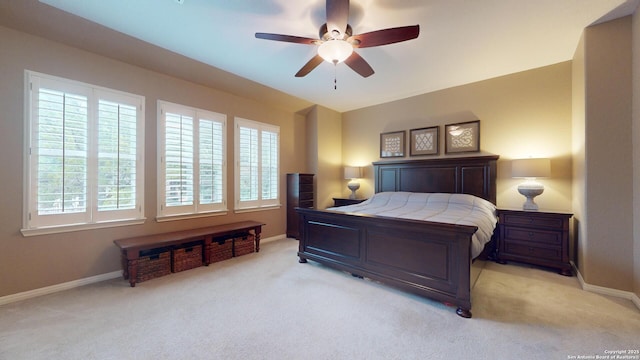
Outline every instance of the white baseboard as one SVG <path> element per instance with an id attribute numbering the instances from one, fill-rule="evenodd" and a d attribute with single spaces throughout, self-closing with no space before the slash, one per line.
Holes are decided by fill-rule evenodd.
<path id="1" fill-rule="evenodd" d="M 50 294 L 90 284 L 113 279 L 122 276 L 122 270 L 112 272 L 81 279 L 37 289 L 5 296 L 0 298 L 0 306 L 6 304 Z M 267 238 L 261 239 L 261 244 L 286 238 L 285 233 Z"/>
<path id="2" fill-rule="evenodd" d="M 2 297 L 0 297 L 0 305 L 7 304 L 40 296 L 54 293 L 86 285 L 112 279 L 117 278 L 122 276 L 122 270 L 112 272 L 81 279 L 45 287 Z"/>
<path id="3" fill-rule="evenodd" d="M 260 243 L 262 244 L 268 242 L 284 239 L 286 238 L 286 236 L 285 234 L 281 234 L 279 235 L 274 236 L 267 238 L 261 238 Z"/>
<path id="4" fill-rule="evenodd" d="M 571 262 L 572 266 L 575 271 L 577 275 L 578 280 L 583 290 L 605 295 L 626 299 L 632 301 L 636 307 L 640 310 L 640 299 L 634 292 L 625 291 L 603 287 L 586 283 L 583 278 L 580 272 L 573 262 Z"/>

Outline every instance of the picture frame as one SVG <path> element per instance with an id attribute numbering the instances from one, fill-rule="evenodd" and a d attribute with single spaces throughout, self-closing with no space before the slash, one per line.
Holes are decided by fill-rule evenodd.
<path id="1" fill-rule="evenodd" d="M 406 131 L 396 131 L 392 132 L 380 133 L 380 157 L 384 158 L 405 157 L 405 143 Z"/>
<path id="2" fill-rule="evenodd" d="M 445 154 L 472 152 L 480 152 L 480 120 L 475 120 L 466 122 L 445 125 Z"/>
<path id="3" fill-rule="evenodd" d="M 434 126 L 432 127 L 428 127 L 412 129 L 410 131 L 410 156 L 431 155 L 439 155 L 439 126 Z"/>

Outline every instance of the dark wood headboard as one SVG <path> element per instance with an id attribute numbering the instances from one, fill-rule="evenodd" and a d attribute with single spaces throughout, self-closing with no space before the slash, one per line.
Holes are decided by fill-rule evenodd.
<path id="1" fill-rule="evenodd" d="M 497 164 L 498 155 L 481 156 L 408 160 L 382 161 L 374 162 L 375 192 L 392 191 L 422 192 L 463 193 L 478 196 L 496 204 L 496 191 Z"/>

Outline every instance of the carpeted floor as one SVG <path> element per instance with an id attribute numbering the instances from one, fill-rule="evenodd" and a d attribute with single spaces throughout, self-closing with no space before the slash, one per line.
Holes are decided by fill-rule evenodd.
<path id="1" fill-rule="evenodd" d="M 581 356 L 607 355 L 610 350 L 640 350 L 640 312 L 631 302 L 582 291 L 575 277 L 565 277 L 546 270 L 522 266 L 487 263 L 472 292 L 473 319 L 459 318 L 453 308 L 313 263 L 297 263 L 297 240 L 283 239 L 263 244 L 260 252 L 141 283 L 132 289 L 125 280 L 117 279 L 7 305 L 0 306 L 0 359 L 339 359 L 568 359 Z"/>

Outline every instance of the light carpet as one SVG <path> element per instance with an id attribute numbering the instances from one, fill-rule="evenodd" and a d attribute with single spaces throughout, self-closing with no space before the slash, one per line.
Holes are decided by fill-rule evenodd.
<path id="1" fill-rule="evenodd" d="M 604 355 L 613 350 L 632 350 L 640 348 L 640 312 L 631 302 L 581 290 L 576 277 L 565 277 L 550 271 L 524 266 L 487 263 L 472 292 L 473 319 L 464 319 L 456 315 L 454 308 L 367 280 L 358 279 L 310 261 L 306 264 L 297 263 L 297 240 L 283 239 L 262 244 L 260 252 L 144 282 L 131 289 L 124 279 L 115 279 L 37 298 L 0 306 L 0 359 L 385 359 L 568 359 L 572 357 Z"/>

